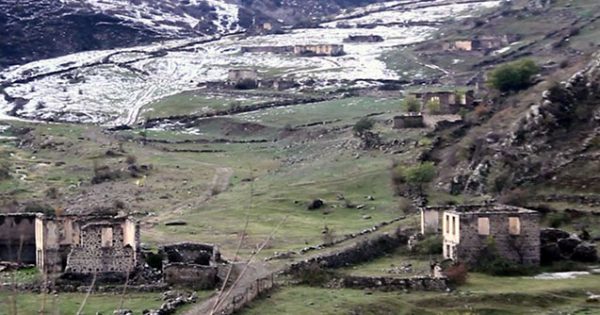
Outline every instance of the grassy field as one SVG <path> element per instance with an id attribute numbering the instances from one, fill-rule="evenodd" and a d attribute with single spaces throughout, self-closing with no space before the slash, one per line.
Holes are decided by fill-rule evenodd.
<path id="1" fill-rule="evenodd" d="M 478 274 L 471 274 L 467 284 L 452 293 L 415 292 L 411 293 L 366 291 L 345 289 L 337 290 L 301 286 L 295 287 L 284 287 L 278 290 L 268 298 L 257 301 L 248 309 L 241 313 L 245 315 L 296 314 L 369 314 L 517 314 L 600 314 L 600 305 L 585 302 L 587 291 L 600 292 L 600 276 L 586 276 L 575 279 L 563 280 L 535 280 L 530 278 L 512 277 L 491 277 Z"/>
<path id="2" fill-rule="evenodd" d="M 276 100 L 276 97 L 263 95 L 251 91 L 237 95 L 209 92 L 201 90 L 183 92 L 170 96 L 164 98 L 149 104 L 144 107 L 140 116 L 146 119 L 178 115 L 199 114 L 228 109 L 233 106 L 246 106 L 269 101 Z"/>
<path id="3" fill-rule="evenodd" d="M 16 306 L 17 314 L 76 314 L 80 307 L 85 297 L 85 293 L 63 293 L 55 295 L 44 295 L 29 293 L 18 293 Z M 112 314 L 115 309 L 118 309 L 121 301 L 121 296 L 113 294 L 93 294 L 89 298 L 81 314 L 89 315 L 100 314 Z M 144 310 L 154 308 L 159 308 L 162 303 L 160 293 L 131 293 L 126 296 L 123 304 L 123 308 L 132 310 L 136 314 L 140 314 Z M 0 292 L 0 315 L 10 315 L 14 314 L 11 310 L 14 305 L 12 301 L 13 296 L 9 293 L 5 292 Z M 39 313 L 45 300 L 45 312 Z"/>

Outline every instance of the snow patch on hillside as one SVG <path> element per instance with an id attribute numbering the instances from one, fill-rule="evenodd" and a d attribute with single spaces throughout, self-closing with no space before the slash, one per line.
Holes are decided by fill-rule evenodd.
<path id="1" fill-rule="evenodd" d="M 208 5 L 213 9 L 217 16 L 213 22 L 219 33 L 224 33 L 235 31 L 239 28 L 238 23 L 239 19 L 238 14 L 239 9 L 237 5 L 228 3 L 223 0 L 192 0 L 183 5 L 180 1 L 170 0 L 155 1 L 153 0 L 139 0 L 135 1 L 127 0 L 60 0 L 66 4 L 76 4 L 85 6 L 97 12 L 102 12 L 122 19 L 129 22 L 141 24 L 149 28 L 164 34 L 177 34 L 182 31 L 196 28 L 198 24 L 206 19 L 209 12 L 202 11 L 201 9 Z"/>
<path id="2" fill-rule="evenodd" d="M 214 37 L 215 41 L 196 44 L 190 40 L 169 41 L 152 45 L 123 49 L 85 52 L 12 67 L 0 73 L 8 82 L 67 69 L 76 68 L 65 73 L 50 75 L 27 83 L 11 84 L 4 90 L 11 96 L 30 100 L 23 107 L 15 109 L 21 117 L 37 120 L 56 120 L 114 125 L 135 123 L 141 108 L 145 105 L 162 98 L 188 90 L 198 89 L 198 83 L 226 80 L 229 68 L 257 68 L 261 75 L 293 77 L 301 80 L 312 79 L 318 82 L 315 86 L 325 88 L 340 84 L 341 80 L 355 81 L 356 85 L 365 86 L 367 80 L 402 79 L 402 75 L 390 70 L 381 59 L 382 54 L 398 46 L 417 43 L 427 39 L 439 29 L 435 27 L 416 26 L 406 27 L 384 25 L 369 29 L 351 29 L 330 27 L 317 29 L 297 29 L 287 34 L 244 37 L 240 36 Z M 312 44 L 341 44 L 346 36 L 376 34 L 385 38 L 383 42 L 364 44 L 344 43 L 345 56 L 336 57 L 303 57 L 281 54 L 259 53 L 240 53 L 242 46 L 280 46 Z M 456 5 L 429 8 L 427 12 L 436 19 L 443 20 L 456 13 Z M 0 97 L 0 113 L 13 110 L 14 104 Z M 221 13 L 234 14 L 234 8 L 219 0 L 210 0 L 211 4 L 223 3 Z M 420 19 L 416 13 L 407 12 L 401 19 Z M 464 10 L 485 7 L 490 3 L 485 3 L 480 6 L 466 6 Z M 107 62 L 128 62 L 127 66 Z M 173 49 L 185 44 L 185 50 Z M 92 2 L 109 3 L 100 0 L 88 0 Z M 111 2 L 125 3 L 122 0 L 115 0 Z"/>

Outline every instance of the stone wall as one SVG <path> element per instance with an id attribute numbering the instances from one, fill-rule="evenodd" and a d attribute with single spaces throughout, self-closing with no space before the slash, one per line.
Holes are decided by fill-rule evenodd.
<path id="1" fill-rule="evenodd" d="M 423 115 L 419 114 L 406 114 L 404 115 L 396 116 L 393 118 L 394 124 L 393 128 L 395 129 L 410 128 L 421 128 L 425 127 Z"/>
<path id="2" fill-rule="evenodd" d="M 182 263 L 172 263 L 163 267 L 164 281 L 171 285 L 179 285 L 193 288 L 199 290 L 214 289 L 218 281 L 217 275 L 218 273 L 218 267 L 214 266 L 207 266 Z"/>
<path id="3" fill-rule="evenodd" d="M 424 207 L 420 209 L 421 213 L 421 234 L 425 235 L 430 234 L 438 234 L 440 226 L 442 211 L 436 208 L 432 207 Z"/>
<path id="4" fill-rule="evenodd" d="M 294 51 L 293 51 L 295 55 L 304 56 L 339 56 L 344 54 L 343 45 L 327 44 L 322 44 L 320 45 L 300 45 L 294 46 Z"/>
<path id="5" fill-rule="evenodd" d="M 36 264 L 35 227 L 35 214 L 2 214 L 0 217 L 0 261 L 20 262 L 27 264 Z"/>
<path id="6" fill-rule="evenodd" d="M 471 264 L 475 264 L 480 256 L 482 251 L 492 243 L 499 256 L 514 262 L 523 264 L 536 265 L 540 263 L 540 239 L 539 216 L 538 212 L 511 209 L 507 208 L 506 211 L 496 208 L 492 211 L 468 211 L 464 212 L 452 211 L 444 212 L 444 254 L 446 258 L 451 258 Z M 457 220 L 456 223 L 447 222 L 446 217 Z"/>
<path id="7" fill-rule="evenodd" d="M 295 47 L 291 46 L 245 46 L 241 48 L 241 52 L 244 53 L 271 53 L 278 54 L 293 53 Z"/>
<path id="8" fill-rule="evenodd" d="M 407 243 L 408 237 L 399 231 L 391 234 L 385 233 L 372 238 L 348 247 L 342 250 L 314 257 L 294 263 L 289 268 L 288 272 L 298 272 L 310 267 L 315 263 L 324 268 L 338 268 L 362 262 L 368 261 L 381 256 Z"/>
<path id="9" fill-rule="evenodd" d="M 177 244 L 166 245 L 160 248 L 160 252 L 164 254 L 164 264 L 175 263 L 184 263 L 202 265 L 214 265 L 221 260 L 220 253 L 217 247 L 211 244 L 193 243 L 179 243 Z"/>
<path id="10" fill-rule="evenodd" d="M 358 289 L 375 289 L 385 291 L 401 291 L 405 290 L 426 291 L 445 291 L 449 288 L 447 278 L 419 277 L 402 278 L 392 277 L 371 277 L 349 276 L 345 276 L 341 278 L 332 281 L 334 287 Z"/>
<path id="11" fill-rule="evenodd" d="M 134 271 L 137 265 L 137 256 L 136 251 L 131 245 L 126 243 L 126 235 L 125 222 L 104 221 L 100 222 L 89 223 L 81 228 L 81 243 L 77 246 L 72 247 L 67 259 L 66 273 L 86 275 L 97 273 L 126 274 Z"/>

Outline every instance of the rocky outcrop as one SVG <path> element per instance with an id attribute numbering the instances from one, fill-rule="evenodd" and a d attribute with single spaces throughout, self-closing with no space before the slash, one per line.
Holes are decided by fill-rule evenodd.
<path id="1" fill-rule="evenodd" d="M 586 68 L 573 75 L 569 80 L 556 84 L 549 89 L 543 92 L 541 102 L 532 106 L 526 115 L 518 121 L 509 139 L 509 144 L 513 146 L 528 145 L 530 149 L 535 151 L 536 147 L 526 142 L 543 142 L 538 140 L 543 140 L 553 134 L 580 124 L 592 121 L 598 123 L 600 119 L 600 54 L 598 54 Z"/>
<path id="2" fill-rule="evenodd" d="M 548 228 L 540 230 L 541 249 L 540 247 L 542 263 L 546 263 L 546 264 L 562 260 L 571 260 L 581 262 L 598 262 L 598 255 L 595 243 L 594 244 L 582 241 L 579 237 L 572 235 L 565 231 L 552 228 Z"/>

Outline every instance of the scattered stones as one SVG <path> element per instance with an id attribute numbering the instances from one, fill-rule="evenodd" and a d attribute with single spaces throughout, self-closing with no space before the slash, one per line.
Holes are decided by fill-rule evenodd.
<path id="1" fill-rule="evenodd" d="M 369 215 L 364 215 L 363 214 L 362 219 L 367 220 L 371 219 L 372 217 Z"/>

